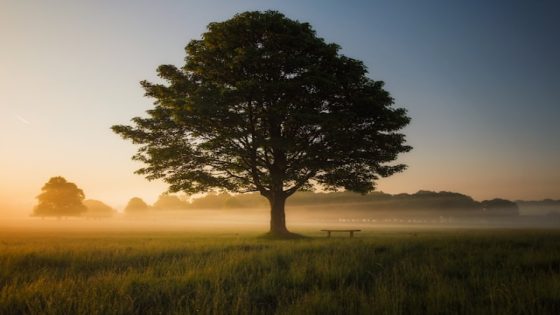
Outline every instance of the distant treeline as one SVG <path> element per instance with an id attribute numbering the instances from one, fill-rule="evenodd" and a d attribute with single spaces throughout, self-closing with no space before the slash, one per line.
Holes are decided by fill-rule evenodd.
<path id="1" fill-rule="evenodd" d="M 514 202 L 509 200 L 499 199 L 476 201 L 471 197 L 460 193 L 448 192 L 419 191 L 413 194 L 397 194 L 393 195 L 380 192 L 375 192 L 364 195 L 348 192 L 317 193 L 309 192 L 299 192 L 288 199 L 287 206 L 310 212 L 329 212 L 334 211 L 338 212 L 346 210 L 364 212 L 386 212 L 397 211 L 401 214 L 411 212 L 416 215 L 420 213 L 433 214 L 447 214 L 457 216 L 467 215 L 502 216 L 516 216 L 520 214 L 520 209 L 531 207 L 535 209 L 540 207 L 548 210 L 538 214 L 560 213 L 560 201 L 550 200 L 525 202 L 521 201 Z M 233 195 L 225 193 L 219 194 L 212 193 L 198 198 L 191 198 L 179 195 L 162 194 L 151 207 L 134 197 L 125 209 L 127 213 L 144 211 L 149 209 L 158 210 L 221 209 L 235 208 L 239 209 L 264 208 L 268 206 L 267 200 L 257 193 Z"/>
<path id="2" fill-rule="evenodd" d="M 538 201 L 516 201 L 516 203 L 520 209 L 520 213 L 524 214 L 533 215 L 541 215 L 560 216 L 560 200 L 545 199 Z"/>
<path id="3" fill-rule="evenodd" d="M 547 199 L 540 201 L 513 201 L 502 199 L 475 201 L 472 197 L 460 193 L 443 191 L 439 192 L 421 190 L 413 194 L 388 194 L 381 192 L 372 192 L 364 195 L 350 192 L 333 192 L 327 193 L 299 192 L 287 199 L 287 207 L 290 212 L 312 217 L 363 216 L 387 219 L 398 217 L 418 218 L 425 217 L 513 217 L 521 215 L 526 216 L 547 216 L 560 222 L 560 200 Z M 132 197 L 124 210 L 126 214 L 154 213 L 158 211 L 209 210 L 234 209 L 248 211 L 252 209 L 270 209 L 267 199 L 257 193 L 238 194 L 218 193 L 210 193 L 200 197 L 182 195 L 162 194 L 154 204 L 150 205 L 138 197 Z M 110 217 L 117 213 L 115 209 L 98 200 L 85 200 L 85 194 L 77 185 L 60 176 L 51 177 L 41 189 L 41 193 L 37 196 L 38 204 L 34 207 L 32 215 L 40 217 L 60 217 L 80 216 L 90 218 Z"/>

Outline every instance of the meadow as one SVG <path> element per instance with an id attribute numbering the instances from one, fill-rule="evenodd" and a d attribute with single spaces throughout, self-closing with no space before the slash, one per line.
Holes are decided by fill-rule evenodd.
<path id="1" fill-rule="evenodd" d="M 373 229 L 358 233 L 354 239 L 339 236 L 328 239 L 316 230 L 300 231 L 308 238 L 297 240 L 262 240 L 257 232 L 236 233 L 163 231 L 103 231 L 67 231 L 61 234 L 54 231 L 0 231 L 0 314 L 420 314 L 560 314 L 560 231 L 542 230 L 435 230 Z"/>

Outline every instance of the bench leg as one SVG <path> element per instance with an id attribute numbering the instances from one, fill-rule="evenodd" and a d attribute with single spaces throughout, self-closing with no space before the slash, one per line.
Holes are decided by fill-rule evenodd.
<path id="1" fill-rule="evenodd" d="M 328 233 L 327 237 L 330 238 L 331 236 L 331 231 L 327 231 L 327 235 Z"/>
<path id="2" fill-rule="evenodd" d="M 353 238 L 354 234 L 354 232 L 352 231 L 350 231 L 350 238 Z"/>

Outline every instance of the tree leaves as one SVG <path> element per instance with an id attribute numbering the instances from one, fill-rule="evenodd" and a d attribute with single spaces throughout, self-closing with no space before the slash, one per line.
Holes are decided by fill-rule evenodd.
<path id="1" fill-rule="evenodd" d="M 170 190 L 192 193 L 215 190 L 238 192 L 258 191 L 265 196 L 280 192 L 287 197 L 302 188 L 310 188 L 309 182 L 324 189 L 345 189 L 363 193 L 373 190 L 375 180 L 405 170 L 404 164 L 390 165 L 400 153 L 409 151 L 404 135 L 398 132 L 410 122 L 405 109 L 393 107 L 393 98 L 383 88 L 383 82 L 369 79 L 363 62 L 338 54 L 339 46 L 327 43 L 316 35 L 309 24 L 291 20 L 276 11 L 240 13 L 228 21 L 210 24 L 200 40 L 193 40 L 186 47 L 185 65 L 180 69 L 171 65 L 158 66 L 158 74 L 167 84 L 157 84 L 141 81 L 147 96 L 154 99 L 154 108 L 147 112 L 148 118 L 134 118 L 132 126 L 112 126 L 113 131 L 141 146 L 133 159 L 143 161 L 147 166 L 137 171 L 150 179 L 161 178 L 170 184 Z"/>
<path id="2" fill-rule="evenodd" d="M 59 176 L 57 177 L 52 177 L 42 188 L 42 193 L 36 197 L 39 201 L 38 205 L 34 208 L 34 216 L 55 216 L 59 217 L 72 216 L 79 216 L 81 213 L 86 211 L 86 207 L 82 203 L 85 197 L 84 192 L 73 183 L 69 182 L 64 178 Z"/>

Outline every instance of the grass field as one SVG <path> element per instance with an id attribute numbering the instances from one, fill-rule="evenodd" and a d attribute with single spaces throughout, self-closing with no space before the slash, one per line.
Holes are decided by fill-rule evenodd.
<path id="1" fill-rule="evenodd" d="M 310 238 L 301 240 L 277 241 L 259 239 L 256 234 L 213 234 L 174 232 L 157 232 L 97 233 L 93 232 L 51 233 L 0 233 L 0 314 L 239 314 L 560 314 L 560 231 L 479 230 L 437 231 L 372 230 L 363 232 L 353 239 L 339 237 L 327 239 L 317 232 L 305 233 Z"/>

